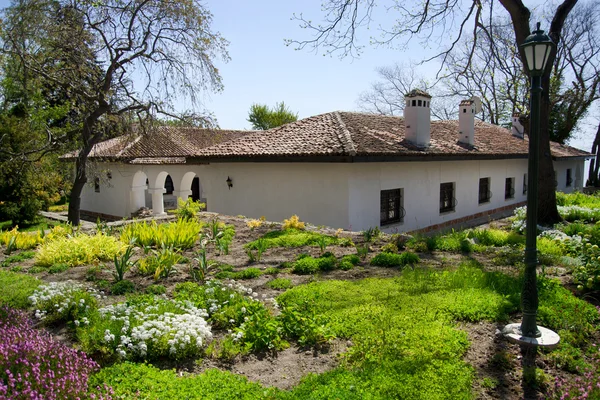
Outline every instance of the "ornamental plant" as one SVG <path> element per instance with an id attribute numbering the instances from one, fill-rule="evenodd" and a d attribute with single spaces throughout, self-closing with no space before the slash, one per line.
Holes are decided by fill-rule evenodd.
<path id="1" fill-rule="evenodd" d="M 199 222 L 194 219 L 188 220 L 179 219 L 177 222 L 171 223 L 157 224 L 155 220 L 149 223 L 145 221 L 133 223 L 123 227 L 120 238 L 123 243 L 132 243 L 132 241 L 141 247 L 145 247 L 149 246 L 158 247 L 162 245 L 182 250 L 192 248 L 198 239 L 201 231 L 204 224 Z"/>
<path id="2" fill-rule="evenodd" d="M 300 221 L 298 216 L 297 215 L 293 215 L 288 219 L 284 219 L 282 228 L 284 231 L 290 229 L 303 230 L 307 227 L 305 227 L 305 223 Z"/>
<path id="3" fill-rule="evenodd" d="M 3 306 L 0 310 L 0 368 L 0 399 L 43 399 L 47 400 L 62 399 L 88 398 L 88 376 L 100 367 L 84 353 L 73 349 L 53 340 L 49 333 L 33 328 L 33 323 L 27 317 L 25 312 L 16 310 Z M 101 393 L 95 398 L 104 398 Z"/>
<path id="4" fill-rule="evenodd" d="M 71 322 L 76 326 L 89 324 L 89 318 L 97 308 L 97 299 L 101 297 L 94 289 L 86 288 L 81 284 L 70 281 L 64 282 L 52 282 L 46 285 L 39 286 L 28 299 L 35 310 L 35 317 L 49 324 L 61 321 L 66 322 Z"/>
<path id="5" fill-rule="evenodd" d="M 206 208 L 206 204 L 198 201 L 194 201 L 190 198 L 184 201 L 184 200 L 178 197 L 178 207 L 175 213 L 179 219 L 186 220 L 191 220 L 195 219 L 198 213 Z"/>
<path id="6" fill-rule="evenodd" d="M 122 281 L 125 273 L 135 265 L 139 260 L 133 261 L 132 262 L 131 258 L 133 254 L 133 246 L 128 246 L 124 253 L 118 257 L 115 254 L 114 258 L 115 272 L 113 272 L 113 276 L 116 282 Z"/>
<path id="7" fill-rule="evenodd" d="M 148 295 L 140 295 L 129 298 L 125 303 L 120 303 L 99 309 L 91 324 L 80 328 L 77 332 L 77 336 L 81 343 L 84 350 L 89 353 L 99 353 L 109 358 L 114 357 L 121 359 L 153 359 L 164 357 L 175 359 L 197 356 L 201 354 L 203 348 L 212 337 L 211 329 L 206 320 L 207 314 L 205 310 L 195 307 L 189 302 L 175 301 Z"/>
<path id="8" fill-rule="evenodd" d="M 53 240 L 50 240 L 41 245 L 35 258 L 35 265 L 42 267 L 50 267 L 53 265 L 62 263 L 71 267 L 80 265 L 96 263 L 100 261 L 111 261 L 115 255 L 120 255 L 127 247 L 112 236 L 108 236 L 102 233 L 98 233 L 94 235 L 79 234 L 72 237 L 59 237 Z"/>

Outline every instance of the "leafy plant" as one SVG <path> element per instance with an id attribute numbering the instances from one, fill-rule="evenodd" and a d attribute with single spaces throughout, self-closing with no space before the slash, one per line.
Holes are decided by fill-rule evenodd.
<path id="1" fill-rule="evenodd" d="M 115 272 L 113 272 L 113 276 L 116 282 L 122 281 L 125 273 L 131 269 L 136 263 L 137 265 L 138 260 L 132 262 L 131 258 L 133 255 L 133 246 L 128 246 L 124 253 L 117 257 L 117 255 L 114 256 L 114 260 Z"/>
<path id="2" fill-rule="evenodd" d="M 111 289 L 111 293 L 115 295 L 122 295 L 127 293 L 131 293 L 135 292 L 136 288 L 134 283 L 128 280 L 127 280 L 122 279 L 117 281 L 112 285 Z"/>
<path id="3" fill-rule="evenodd" d="M 178 207 L 175 212 L 178 218 L 184 220 L 191 220 L 195 219 L 197 214 L 202 210 L 206 209 L 206 204 L 198 201 L 194 201 L 190 198 L 184 201 L 184 200 L 178 197 Z"/>
<path id="4" fill-rule="evenodd" d="M 176 271 L 175 266 L 182 258 L 180 254 L 171 248 L 163 245 L 157 256 L 158 264 L 154 273 L 154 279 L 157 280 L 168 277 Z"/>
<path id="5" fill-rule="evenodd" d="M 376 239 L 380 236 L 381 232 L 379 228 L 380 227 L 371 227 L 361 232 L 365 241 L 365 242 L 369 243 L 370 242 L 374 239 Z"/>
<path id="6" fill-rule="evenodd" d="M 387 267 L 404 266 L 419 263 L 421 259 L 415 253 L 409 252 L 404 252 L 400 254 L 388 253 L 380 253 L 371 259 L 371 264 L 378 266 Z"/>
<path id="7" fill-rule="evenodd" d="M 52 274 L 61 273 L 66 271 L 70 268 L 69 267 L 67 264 L 63 263 L 59 263 L 52 266 L 48 269 L 48 272 Z"/>
<path id="8" fill-rule="evenodd" d="M 356 246 L 357 255 L 360 259 L 364 260 L 367 256 L 368 255 L 369 249 L 368 245 L 364 245 L 362 246 Z"/>
<path id="9" fill-rule="evenodd" d="M 166 293 L 166 287 L 162 285 L 158 284 L 154 284 L 147 286 L 144 293 L 156 295 L 161 295 Z"/>
<path id="10" fill-rule="evenodd" d="M 72 237 L 59 237 L 53 240 L 47 241 L 41 245 L 35 257 L 35 265 L 45 267 L 50 267 L 53 265 L 62 263 L 71 267 L 86 264 L 92 264 L 101 261 L 105 261 L 112 260 L 114 256 L 120 254 L 126 247 L 113 237 L 100 233 L 92 236 L 84 234 L 79 234 Z"/>
<path id="11" fill-rule="evenodd" d="M 276 278 L 266 283 L 267 286 L 272 289 L 279 290 L 285 290 L 290 288 L 293 286 L 291 280 L 287 278 Z"/>
<path id="12" fill-rule="evenodd" d="M 160 247 L 164 244 L 165 246 L 183 250 L 192 248 L 198 239 L 201 230 L 204 225 L 194 219 L 190 220 L 179 219 L 176 223 L 157 224 L 155 220 L 149 223 L 145 221 L 132 223 L 123 227 L 121 234 L 121 241 L 125 243 L 130 243 L 135 237 L 135 243 L 143 247 L 148 246 Z"/>
<path id="13" fill-rule="evenodd" d="M 264 235 L 259 239 L 249 243 L 244 246 L 247 249 L 256 249 L 258 244 L 258 240 L 262 239 L 267 242 L 267 248 L 283 247 L 290 248 L 295 248 L 305 246 L 316 246 L 318 241 L 322 237 L 326 238 L 327 245 L 333 245 L 338 244 L 342 245 L 344 241 L 349 241 L 349 239 L 335 237 L 321 234 L 317 232 L 299 230 L 291 228 L 286 230 L 278 230 L 270 232 Z"/>
<path id="14" fill-rule="evenodd" d="M 197 282 L 203 282 L 206 280 L 209 270 L 216 264 L 206 259 L 206 249 L 202 246 L 195 255 L 197 256 L 192 259 L 197 262 L 198 266 L 197 267 L 192 264 L 191 263 L 189 268 L 190 274 L 193 280 Z"/>
<path id="15" fill-rule="evenodd" d="M 261 238 L 260 238 L 256 241 L 256 245 L 255 247 L 257 252 L 256 255 L 256 261 L 260 262 L 262 255 L 268 248 L 268 243 L 265 239 Z"/>
<path id="16" fill-rule="evenodd" d="M 381 252 L 390 253 L 398 253 L 398 248 L 396 244 L 391 242 L 390 242 L 381 247 Z"/>
<path id="17" fill-rule="evenodd" d="M 322 254 L 325 253 L 325 250 L 327 246 L 327 242 L 326 237 L 322 236 L 317 239 L 317 245 L 319 246 L 321 255 Z"/>
<path id="18" fill-rule="evenodd" d="M 307 227 L 305 227 L 305 223 L 300 221 L 298 216 L 297 215 L 293 215 L 288 219 L 284 219 L 282 228 L 284 231 L 287 230 L 291 229 L 298 230 L 303 230 Z"/>
<path id="19" fill-rule="evenodd" d="M 284 335 L 289 338 L 297 340 L 301 346 L 310 346 L 326 344 L 336 337 L 331 331 L 322 315 L 316 314 L 312 304 L 308 302 L 304 302 L 298 305 L 287 305 L 282 308 L 280 316 L 278 317 L 282 324 Z"/>
<path id="20" fill-rule="evenodd" d="M 309 256 L 300 258 L 294 263 L 292 272 L 298 274 L 313 274 L 319 271 L 327 271 L 335 269 L 336 264 L 336 260 L 334 256 L 329 253 L 325 253 L 324 255 L 318 258 L 314 258 Z"/>
<path id="21" fill-rule="evenodd" d="M 23 274 L 0 270 L 0 304 L 4 304 L 10 307 L 24 309 L 30 305 L 29 298 L 42 282 L 36 278 Z"/>
<path id="22" fill-rule="evenodd" d="M 266 219 L 264 216 L 261 216 L 260 219 L 252 219 L 246 223 L 247 227 L 252 231 L 257 228 L 261 226 L 262 226 Z"/>
<path id="23" fill-rule="evenodd" d="M 29 259 L 33 258 L 35 256 L 35 252 L 33 251 L 22 251 L 24 252 L 7 257 L 6 258 L 1 264 L 0 262 L 0 266 L 5 267 L 9 266 L 12 263 L 20 262 Z"/>

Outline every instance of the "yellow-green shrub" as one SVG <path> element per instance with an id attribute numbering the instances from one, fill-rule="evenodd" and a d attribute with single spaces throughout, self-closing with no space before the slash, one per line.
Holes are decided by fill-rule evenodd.
<path id="1" fill-rule="evenodd" d="M 163 245 L 177 249 L 188 249 L 193 247 L 199 236 L 199 234 L 204 224 L 193 220 L 185 220 L 179 219 L 176 223 L 158 224 L 154 221 L 147 223 L 146 221 L 133 223 L 124 227 L 121 233 L 121 241 L 125 243 L 130 243 L 135 237 L 135 243 L 141 246 L 159 246 Z"/>
<path id="2" fill-rule="evenodd" d="M 100 261 L 108 261 L 112 260 L 114 256 L 122 253 L 127 246 L 111 236 L 108 236 L 102 233 L 98 233 L 92 236 L 83 234 L 72 237 L 59 237 L 53 240 L 48 241 L 41 245 L 35 259 L 36 266 L 49 267 L 55 264 L 62 263 L 66 264 L 71 267 L 74 266 L 94 263 Z"/>
<path id="3" fill-rule="evenodd" d="M 300 221 L 298 216 L 296 215 L 292 215 L 289 219 L 285 219 L 284 218 L 282 230 L 293 229 L 304 230 L 305 228 L 305 223 Z"/>
<path id="4" fill-rule="evenodd" d="M 11 240 L 12 237 L 15 237 L 15 245 L 17 249 L 30 249 L 35 247 L 43 241 L 40 232 L 19 232 L 16 227 L 9 231 L 0 232 L 0 243 L 4 246 L 8 246 L 8 244 Z"/>

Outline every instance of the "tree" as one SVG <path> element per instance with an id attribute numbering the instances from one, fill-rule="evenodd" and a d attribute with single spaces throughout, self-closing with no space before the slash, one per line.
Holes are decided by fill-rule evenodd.
<path id="1" fill-rule="evenodd" d="M 413 39 L 421 40 L 424 45 L 435 43 L 450 43 L 428 60 L 439 59 L 443 68 L 447 65 L 451 52 L 457 47 L 468 31 L 473 31 L 473 41 L 469 53 L 474 54 L 475 46 L 481 37 L 488 37 L 494 43 L 494 34 L 487 29 L 484 16 L 498 14 L 504 10 L 509 16 L 520 59 L 525 61 L 525 54 L 520 46 L 531 33 L 531 10 L 520 0 L 499 0 L 502 10 L 495 9 L 497 3 L 492 1 L 485 3 L 478 0 L 429 0 L 418 5 L 400 0 L 387 0 L 385 5 L 386 9 L 397 13 L 397 18 L 391 26 L 381 26 L 381 37 L 370 39 L 373 43 L 384 45 L 404 44 Z M 347 56 L 355 56 L 360 53 L 360 47 L 357 43 L 360 29 L 367 28 L 372 22 L 376 1 L 349 0 L 345 1 L 329 0 L 324 3 L 322 8 L 325 12 L 325 22 L 315 25 L 300 14 L 297 18 L 303 27 L 313 31 L 314 37 L 304 41 L 291 40 L 288 44 L 295 44 L 297 49 L 312 47 L 316 50 L 324 48 L 326 54 L 338 54 L 342 57 Z M 552 158 L 550 151 L 550 121 L 546 118 L 542 118 L 540 126 L 540 165 L 538 198 L 539 198 L 538 220 L 543 224 L 552 224 L 560 220 L 556 204 L 556 199 Z M 563 35 L 565 21 L 579 0 L 563 0 L 560 4 L 552 10 L 548 32 L 554 43 L 559 44 Z M 549 56 L 548 66 L 542 76 L 542 86 L 544 90 L 541 101 L 541 115 L 549 115 L 552 106 L 549 95 L 551 71 L 557 54 L 554 49 Z M 522 63 L 523 69 L 527 69 L 526 63 Z M 464 68 L 471 63 L 470 58 Z"/>
<path id="2" fill-rule="evenodd" d="M 252 129 L 259 130 L 266 130 L 280 126 L 287 123 L 297 121 L 298 115 L 294 113 L 286 106 L 284 102 L 277 103 L 271 110 L 267 105 L 257 104 L 253 104 L 250 109 L 248 120 L 252 125 Z"/>
<path id="3" fill-rule="evenodd" d="M 124 2 L 117 0 L 94 2 L 87 0 L 18 0 L 4 11 L 2 38 L 4 54 L 18 61 L 23 69 L 34 75 L 53 88 L 55 93 L 63 94 L 72 100 L 69 112 L 73 120 L 64 129 L 63 136 L 51 138 L 53 143 L 75 137 L 78 145 L 74 179 L 70 197 L 69 220 L 75 225 L 79 224 L 80 195 L 87 180 L 88 156 L 94 145 L 109 137 L 126 132 L 135 120 L 143 131 L 157 114 L 177 117 L 173 104 L 183 95 L 197 105 L 198 93 L 205 89 L 220 90 L 222 86 L 218 71 L 212 62 L 217 56 L 227 60 L 226 41 L 217 33 L 211 31 L 211 13 L 195 0 L 135 0 Z M 206 125 L 214 124 L 213 119 L 204 115 L 192 114 Z"/>

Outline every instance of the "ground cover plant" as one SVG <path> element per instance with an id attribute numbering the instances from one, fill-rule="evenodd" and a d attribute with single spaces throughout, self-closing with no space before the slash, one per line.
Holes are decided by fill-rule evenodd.
<path id="1" fill-rule="evenodd" d="M 57 332 L 104 366 L 88 380 L 95 396 L 110 393 L 102 384 L 113 386 L 116 398 L 182 398 L 198 396 L 209 398 L 351 398 L 523 398 L 518 348 L 494 337 L 495 328 L 518 317 L 524 237 L 500 223 L 492 226 L 431 236 L 386 235 L 373 229 L 367 234 L 300 227 L 300 219 L 290 218 L 285 229 L 268 232 L 276 225 L 262 222 L 250 227 L 245 219 L 199 213 L 188 219 L 200 225 L 191 248 L 164 247 L 156 237 L 143 244 L 104 223 L 98 232 L 108 237 L 121 236 L 118 244 L 131 254 L 74 268 L 61 262 L 41 268 L 29 257 L 36 247 L 25 253 L 17 248 L 9 255 L 1 254 L 0 302 L 29 309 L 38 327 Z M 585 221 L 566 222 L 548 230 L 540 228 L 538 244 L 545 266 L 540 269 L 538 323 L 559 332 L 562 342 L 555 350 L 538 352 L 538 369 L 527 378 L 543 398 L 573 398 L 595 392 L 581 388 L 596 384 L 594 343 L 598 343 L 598 310 L 571 294 L 578 284 L 584 299 L 592 299 L 598 289 L 586 282 L 594 282 L 600 226 Z M 178 258 L 154 281 L 161 253 Z M 180 222 L 157 223 L 153 234 Z M 41 247 L 54 239 L 45 234 L 37 246 Z M 582 207 L 585 197 L 564 206 Z M 233 373 L 214 370 L 214 365 L 227 366 Z M 28 274 L 8 273 L 9 268 L 19 269 Z M 47 280 L 59 281 L 49 290 Z M 5 253 L 8 245 L 1 243 L 0 253 Z M 82 233 L 68 233 L 73 239 Z"/>
<path id="2" fill-rule="evenodd" d="M 84 353 L 73 349 L 59 342 L 53 340 L 49 334 L 34 328 L 34 324 L 25 312 L 2 306 L 0 310 L 0 364 L 2 368 L 0 372 L 0 398 L 45 399 L 50 400 L 84 398 L 88 398 L 88 377 L 100 367 Z M 103 389 L 97 398 L 102 398 L 107 391 L 103 382 L 97 383 Z"/>
<path id="3" fill-rule="evenodd" d="M 178 249 L 188 249 L 192 248 L 198 239 L 204 224 L 192 219 L 180 219 L 176 222 L 161 224 L 157 224 L 155 220 L 149 223 L 145 221 L 132 223 L 122 228 L 121 235 L 121 241 L 128 244 L 133 243 L 142 246 L 146 246 L 161 247 L 162 245 Z"/>

